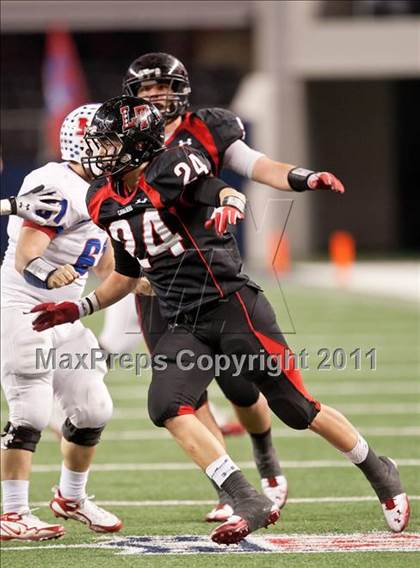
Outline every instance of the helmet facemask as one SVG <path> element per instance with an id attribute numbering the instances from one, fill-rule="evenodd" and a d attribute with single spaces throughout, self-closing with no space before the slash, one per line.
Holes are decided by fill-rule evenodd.
<path id="1" fill-rule="evenodd" d="M 106 175 L 111 175 L 116 174 L 127 168 L 132 156 L 123 151 L 124 145 L 124 141 L 122 136 L 116 133 L 97 133 L 95 128 L 88 130 L 85 136 L 85 141 L 88 148 L 86 153 L 86 157 L 82 158 L 82 165 L 87 175 L 97 178 Z"/>
<path id="2" fill-rule="evenodd" d="M 154 104 L 159 110 L 166 122 L 170 122 L 185 113 L 189 105 L 189 97 L 191 90 L 188 82 L 183 77 L 163 76 L 157 76 L 145 79 L 133 78 L 126 81 L 124 92 L 133 96 L 138 96 Z M 150 96 L 145 93 L 139 93 L 143 87 L 151 84 L 163 84 L 169 86 L 166 93 Z"/>
<path id="3" fill-rule="evenodd" d="M 142 140 L 135 140 L 135 131 L 129 131 L 123 135 L 114 132 L 110 133 L 96 133 L 93 127 L 85 136 L 85 140 L 88 147 L 87 157 L 82 158 L 82 165 L 86 173 L 94 178 L 96 178 L 107 175 L 121 175 L 139 167 L 142 164 L 152 159 L 155 154 L 163 149 L 162 144 L 152 137 L 146 137 Z"/>

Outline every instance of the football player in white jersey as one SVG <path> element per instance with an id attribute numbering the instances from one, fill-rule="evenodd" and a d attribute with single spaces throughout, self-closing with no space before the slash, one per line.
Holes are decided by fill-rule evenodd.
<path id="1" fill-rule="evenodd" d="M 1 456 L 3 513 L 1 517 L 0 540 L 45 540 L 62 536 L 65 530 L 61 525 L 45 523 L 29 511 L 29 482 L 33 452 L 50 417 L 53 399 L 57 400 L 66 418 L 63 425 L 61 447 L 63 458 L 60 481 L 49 507 L 55 516 L 80 521 L 96 532 L 114 532 L 120 530 L 122 523 L 116 516 L 99 507 L 87 496 L 86 487 L 91 462 L 102 432 L 112 413 L 112 400 L 103 380 L 106 373 L 106 365 L 99 355 L 99 346 L 92 332 L 78 322 L 39 334 L 32 330 L 31 317 L 26 314 L 39 302 L 56 302 L 71 296 L 75 301 L 82 296 L 89 270 L 93 269 L 100 277 L 106 277 L 113 267 L 113 256 L 107 235 L 91 221 L 85 205 L 85 197 L 89 184 L 80 162 L 86 148 L 83 135 L 99 105 L 84 105 L 71 112 L 63 122 L 60 135 L 62 163 L 51 162 L 32 172 L 25 178 L 16 200 L 24 200 L 31 189 L 43 186 L 54 189 L 54 198 L 58 199 L 59 211 L 43 206 L 42 217 L 23 221 L 15 216 L 10 218 L 8 228 L 9 242 L 2 268 L 2 324 L 1 329 L 2 351 L 2 385 L 9 408 L 9 418 L 3 433 Z M 95 361 L 91 360 L 93 353 L 98 354 Z"/>

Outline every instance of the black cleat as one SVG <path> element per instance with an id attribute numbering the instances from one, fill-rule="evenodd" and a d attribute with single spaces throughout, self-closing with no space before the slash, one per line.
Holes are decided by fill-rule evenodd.
<path id="1" fill-rule="evenodd" d="M 257 495 L 242 500 L 235 509 L 235 514 L 229 518 L 226 522 L 214 529 L 210 536 L 213 541 L 219 544 L 237 544 L 249 534 L 261 528 L 274 524 L 278 520 L 280 513 L 276 505 L 273 505 L 272 501 L 263 495 Z"/>

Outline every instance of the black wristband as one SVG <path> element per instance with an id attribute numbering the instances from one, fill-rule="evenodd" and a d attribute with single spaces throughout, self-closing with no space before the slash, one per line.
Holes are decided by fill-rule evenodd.
<path id="1" fill-rule="evenodd" d="M 307 183 L 308 178 L 316 172 L 301 167 L 297 167 L 289 171 L 288 176 L 288 182 L 290 186 L 294 191 L 298 192 L 302 192 L 310 189 Z"/>
<path id="2" fill-rule="evenodd" d="M 17 213 L 17 206 L 16 199 L 14 196 L 10 196 L 12 197 L 9 197 L 9 201 L 11 206 L 11 213 L 12 215 L 16 215 Z"/>

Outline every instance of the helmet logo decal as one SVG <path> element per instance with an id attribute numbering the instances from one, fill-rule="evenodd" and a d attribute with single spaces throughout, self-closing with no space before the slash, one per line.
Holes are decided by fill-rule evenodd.
<path id="1" fill-rule="evenodd" d="M 140 130 L 146 130 L 150 125 L 150 108 L 146 105 L 141 105 L 133 107 L 134 116 L 130 118 L 130 107 L 126 105 L 120 107 L 120 111 L 122 118 L 122 122 L 123 130 L 127 130 L 133 127 L 138 126 L 140 127 Z"/>
<path id="2" fill-rule="evenodd" d="M 76 133 L 77 136 L 84 136 L 88 123 L 88 118 L 86 117 L 78 117 L 78 127 Z"/>

